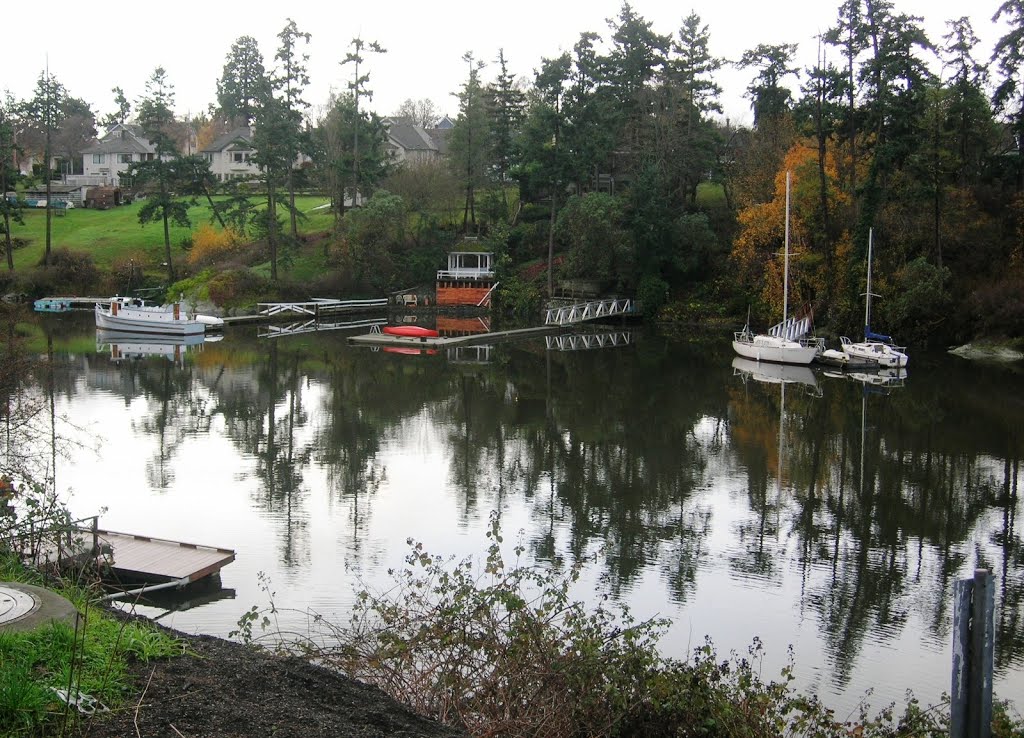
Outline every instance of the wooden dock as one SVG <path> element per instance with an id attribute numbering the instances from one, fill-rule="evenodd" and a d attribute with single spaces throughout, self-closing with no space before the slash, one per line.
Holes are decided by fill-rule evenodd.
<path id="1" fill-rule="evenodd" d="M 507 340 L 546 334 L 559 330 L 559 326 L 543 326 L 530 328 L 446 337 L 406 337 L 377 332 L 349 337 L 348 342 L 352 344 L 376 347 L 391 347 L 415 349 L 440 349 L 458 345 L 498 343 Z"/>
<path id="2" fill-rule="evenodd" d="M 236 553 L 232 550 L 104 530 L 98 530 L 97 535 L 102 548 L 111 552 L 106 555 L 111 576 L 123 582 L 138 582 L 155 583 L 177 581 L 193 582 L 215 573 L 234 560 Z"/>

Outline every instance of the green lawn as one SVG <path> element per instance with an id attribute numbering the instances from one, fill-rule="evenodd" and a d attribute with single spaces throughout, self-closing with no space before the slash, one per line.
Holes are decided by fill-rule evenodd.
<path id="1" fill-rule="evenodd" d="M 67 248 L 72 251 L 90 253 L 99 268 L 109 267 L 119 256 L 136 255 L 146 261 L 148 267 L 155 267 L 163 262 L 163 230 L 160 222 L 142 225 L 137 221 L 141 201 L 109 210 L 74 209 L 52 217 L 51 245 L 53 249 Z M 15 250 L 14 256 L 16 269 L 28 268 L 40 262 L 45 246 L 45 209 L 26 209 L 24 213 L 24 224 L 12 224 L 12 236 L 28 241 L 28 245 Z M 302 196 L 296 199 L 297 209 L 306 216 L 299 223 L 300 232 L 308 233 L 328 230 L 333 220 L 329 209 L 313 210 L 318 206 L 328 202 L 327 198 Z M 171 225 L 170 236 L 175 258 L 181 258 L 180 244 L 200 225 L 213 222 L 210 209 L 205 202 L 190 209 L 191 229 Z"/>

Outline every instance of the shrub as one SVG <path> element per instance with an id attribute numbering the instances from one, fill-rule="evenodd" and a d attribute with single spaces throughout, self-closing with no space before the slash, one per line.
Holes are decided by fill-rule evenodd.
<path id="1" fill-rule="evenodd" d="M 620 716 L 636 708 L 648 672 L 660 662 L 654 644 L 666 621 L 635 622 L 623 607 L 617 615 L 603 606 L 591 611 L 569 598 L 570 587 L 578 581 L 579 566 L 563 574 L 519 563 L 523 545 L 515 546 L 516 563 L 509 567 L 502 556 L 498 515 L 492 512 L 489 549 L 484 564 L 435 557 L 411 540 L 405 568 L 394 575 L 396 587 L 383 596 L 361 591 L 349 629 L 332 631 L 342 646 L 318 652 L 316 656 L 361 680 L 375 684 L 420 712 L 478 735 L 608 735 Z"/>
<path id="2" fill-rule="evenodd" d="M 198 267 L 229 259 L 239 251 L 242 242 L 237 233 L 230 229 L 218 229 L 209 224 L 201 224 L 191 235 L 191 248 L 188 253 L 187 260 L 190 265 Z"/>
<path id="3" fill-rule="evenodd" d="M 96 290 L 99 286 L 101 280 L 100 273 L 94 263 L 91 255 L 62 248 L 51 251 L 50 266 L 39 266 L 33 269 L 27 277 L 27 282 L 32 285 L 32 291 L 36 294 L 54 293 L 61 294 L 87 294 Z"/>
<path id="4" fill-rule="evenodd" d="M 641 279 L 636 292 L 636 297 L 643 314 L 648 317 L 654 317 L 668 300 L 669 292 L 669 285 L 660 277 L 649 275 Z"/>
<path id="5" fill-rule="evenodd" d="M 240 307 L 251 305 L 272 291 L 272 287 L 268 280 L 247 269 L 240 269 L 223 272 L 211 278 L 207 286 L 209 298 L 215 303 L 225 308 Z"/>

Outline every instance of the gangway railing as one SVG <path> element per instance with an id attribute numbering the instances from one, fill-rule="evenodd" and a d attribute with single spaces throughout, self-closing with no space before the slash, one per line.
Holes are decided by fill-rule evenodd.
<path id="1" fill-rule="evenodd" d="M 386 309 L 388 304 L 387 298 L 383 298 L 352 300 L 339 300 L 328 298 L 314 298 L 308 301 L 264 303 L 257 303 L 258 314 L 265 317 L 272 317 L 287 313 L 294 313 L 315 316 L 343 311 L 352 312 L 364 310 Z"/>
<path id="2" fill-rule="evenodd" d="M 608 298 L 569 305 L 559 306 L 554 306 L 547 308 L 545 318 L 545 325 L 569 325 L 599 318 L 635 313 L 635 302 L 628 298 Z"/>
<path id="3" fill-rule="evenodd" d="M 570 351 L 588 350 L 626 346 L 632 344 L 632 333 L 628 331 L 618 331 L 605 333 L 583 334 L 555 335 L 545 337 L 547 350 Z"/>
<path id="4" fill-rule="evenodd" d="M 369 328 L 371 332 L 379 332 L 380 326 L 388 324 L 385 318 L 376 318 L 355 321 L 341 322 L 324 322 L 314 319 L 287 324 L 270 325 L 262 326 L 258 332 L 258 338 L 275 338 L 308 333 Z"/>

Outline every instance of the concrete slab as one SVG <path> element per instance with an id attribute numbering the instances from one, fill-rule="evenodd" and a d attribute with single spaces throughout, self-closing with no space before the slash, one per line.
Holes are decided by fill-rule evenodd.
<path id="1" fill-rule="evenodd" d="M 77 609 L 69 600 L 47 589 L 33 585 L 15 582 L 0 582 L 0 631 L 17 632 L 29 631 L 54 621 L 66 623 L 73 627 L 78 614 Z"/>

